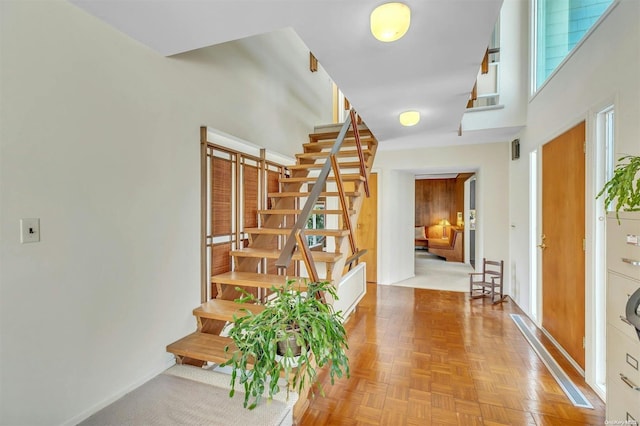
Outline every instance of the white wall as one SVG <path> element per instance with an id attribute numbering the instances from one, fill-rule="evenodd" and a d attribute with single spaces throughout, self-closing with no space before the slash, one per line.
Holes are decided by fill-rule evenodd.
<path id="1" fill-rule="evenodd" d="M 505 0 L 502 6 L 500 14 L 500 41 L 499 84 L 500 99 L 499 103 L 504 108 L 496 110 L 467 110 L 463 116 L 462 127 L 465 131 L 469 131 L 493 128 L 521 126 L 525 123 L 527 108 L 527 86 L 528 76 L 527 72 L 528 32 L 528 3 L 520 0 Z"/>
<path id="2" fill-rule="evenodd" d="M 622 0 L 531 101 L 528 110 L 527 127 L 521 135 L 521 160 L 511 163 L 510 174 L 511 189 L 509 198 L 511 219 L 516 226 L 512 231 L 512 253 L 518 287 L 516 301 L 530 314 L 529 253 L 535 246 L 536 241 L 529 241 L 528 231 L 529 209 L 529 171 L 528 154 L 583 120 L 587 119 L 587 178 L 593 173 L 590 169 L 595 140 L 593 120 L 598 108 L 609 102 L 615 101 L 616 115 L 616 152 L 640 153 L 640 74 L 640 2 L 633 0 Z M 587 181 L 587 202 L 593 199 L 599 188 L 595 188 Z M 587 231 L 587 240 L 591 241 L 591 236 Z M 591 228 L 593 224 L 587 223 L 587 229 Z"/>
<path id="3" fill-rule="evenodd" d="M 413 174 L 381 166 L 381 157 L 387 157 L 388 152 L 378 152 L 376 155 L 375 166 L 378 173 L 378 228 L 379 232 L 378 241 L 378 284 L 391 284 L 414 276 L 414 259 L 413 255 L 414 245 L 415 182 Z"/>
<path id="4" fill-rule="evenodd" d="M 413 232 L 415 209 L 415 186 L 414 175 L 407 170 L 448 170 L 455 169 L 467 171 L 476 170 L 477 181 L 476 190 L 477 229 L 476 236 L 478 247 L 475 258 L 481 260 L 483 256 L 493 259 L 503 259 L 509 266 L 509 219 L 507 205 L 508 190 L 509 142 L 474 145 L 377 152 L 375 167 L 381 171 L 379 176 L 381 213 L 379 227 L 382 233 L 378 248 L 379 254 L 379 281 L 383 284 L 391 284 L 414 276 L 414 255 Z M 507 279 L 506 290 L 509 294 L 509 283 Z"/>
<path id="5" fill-rule="evenodd" d="M 530 102 L 528 110 L 527 126 L 520 137 L 522 158 L 519 162 L 513 162 L 509 172 L 511 185 L 509 198 L 511 219 L 514 224 L 511 241 L 512 267 L 515 272 L 515 300 L 528 314 L 532 313 L 529 273 L 536 265 L 529 265 L 529 257 L 538 241 L 530 241 L 528 224 L 530 207 L 528 154 L 580 122 L 586 119 L 586 227 L 585 231 L 586 245 L 586 316 L 585 333 L 586 344 L 585 377 L 587 382 L 597 390 L 597 362 L 596 355 L 598 351 L 596 332 L 604 327 L 598 320 L 597 310 L 603 305 L 596 295 L 595 287 L 597 280 L 594 264 L 603 260 L 596 257 L 594 233 L 598 226 L 597 217 L 604 215 L 596 206 L 594 199 L 600 188 L 595 182 L 595 169 L 596 133 L 595 118 L 598 111 L 608 104 L 615 103 L 615 144 L 617 153 L 640 154 L 640 60 L 640 3 L 636 0 L 620 0 L 612 11 L 556 72 Z"/>
<path id="6" fill-rule="evenodd" d="M 331 86 L 326 72 L 308 72 L 308 50 L 298 41 L 291 41 L 281 32 L 247 42 L 238 41 L 166 59 L 66 2 L 2 1 L 1 5 L 0 205 L 0 339 L 0 424 L 26 425 L 75 423 L 105 403 L 162 370 L 170 360 L 164 346 L 196 329 L 191 311 L 199 302 L 199 126 L 208 125 L 289 156 L 298 150 L 315 124 L 331 122 Z M 19 244 L 19 218 L 40 217 L 42 242 L 33 244 Z"/>

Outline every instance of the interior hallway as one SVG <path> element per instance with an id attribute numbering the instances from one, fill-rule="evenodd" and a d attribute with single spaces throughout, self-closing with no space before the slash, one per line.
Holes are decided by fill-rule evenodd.
<path id="1" fill-rule="evenodd" d="M 415 250 L 415 265 L 414 270 L 415 276 L 406 280 L 391 285 L 398 286 L 438 290 L 466 292 L 469 290 L 469 273 L 474 272 L 474 270 L 470 265 L 459 262 L 448 262 L 443 258 L 434 255 L 425 250 Z"/>
<path id="2" fill-rule="evenodd" d="M 367 294 L 347 324 L 352 375 L 350 379 L 341 379 L 332 387 L 326 374 L 322 375 L 326 396 L 313 399 L 302 421 L 303 425 L 420 425 L 450 424 L 455 425 L 604 425 L 605 405 L 585 384 L 582 378 L 550 348 L 548 342 L 536 333 L 565 371 L 594 406 L 593 410 L 574 407 L 511 320 L 509 313 L 523 314 L 512 301 L 495 305 L 483 299 L 470 301 L 465 293 L 428 290 L 403 287 L 369 285 Z"/>

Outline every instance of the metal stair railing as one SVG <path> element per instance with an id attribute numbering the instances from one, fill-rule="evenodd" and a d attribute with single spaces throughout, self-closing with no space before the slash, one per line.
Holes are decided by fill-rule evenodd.
<path id="1" fill-rule="evenodd" d="M 304 229 L 315 205 L 325 185 L 332 167 L 334 168 L 334 175 L 338 184 L 345 223 L 349 232 L 350 241 L 353 254 L 357 253 L 351 222 L 346 209 L 346 202 L 336 159 L 336 155 L 341 148 L 348 130 L 352 125 L 360 164 L 360 173 L 364 177 L 365 191 L 369 197 L 368 178 L 356 120 L 355 111 L 351 109 L 350 114 L 344 122 L 326 161 L 323 166 L 311 191 L 308 196 L 307 200 L 296 221 L 278 259 L 275 264 L 277 268 L 287 268 L 290 262 L 297 245 L 299 245 L 308 272 L 312 281 L 318 281 L 317 273 L 304 233 Z"/>

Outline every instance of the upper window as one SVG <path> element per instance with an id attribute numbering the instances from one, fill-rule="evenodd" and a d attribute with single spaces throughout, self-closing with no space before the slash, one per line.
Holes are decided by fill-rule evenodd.
<path id="1" fill-rule="evenodd" d="M 535 43 L 534 93 L 547 79 L 579 42 L 613 2 L 615 0 L 534 0 L 535 34 L 534 38 Z"/>

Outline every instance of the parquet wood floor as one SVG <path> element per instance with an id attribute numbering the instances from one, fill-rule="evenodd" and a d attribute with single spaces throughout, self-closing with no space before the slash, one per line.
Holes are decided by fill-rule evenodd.
<path id="1" fill-rule="evenodd" d="M 508 314 L 522 312 L 513 301 L 495 305 L 484 299 L 470 301 L 466 293 L 369 285 L 367 294 L 346 326 L 349 335 L 351 378 L 338 380 L 332 387 L 325 371 L 321 377 L 326 397 L 315 396 L 301 421 L 303 425 L 604 425 L 605 405 L 585 383 L 583 378 L 538 334 L 539 338 L 593 405 L 593 410 L 574 407 L 512 321 Z"/>

